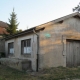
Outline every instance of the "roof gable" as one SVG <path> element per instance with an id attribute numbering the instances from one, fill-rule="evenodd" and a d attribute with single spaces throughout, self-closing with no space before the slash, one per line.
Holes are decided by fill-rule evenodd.
<path id="1" fill-rule="evenodd" d="M 64 16 L 60 18 L 50 21 L 40 25 L 36 26 L 37 27 L 43 27 L 53 24 L 57 23 L 66 19 L 77 16 L 78 17 L 80 18 L 80 13 L 78 12 L 74 13 L 73 13 L 66 16 Z"/>

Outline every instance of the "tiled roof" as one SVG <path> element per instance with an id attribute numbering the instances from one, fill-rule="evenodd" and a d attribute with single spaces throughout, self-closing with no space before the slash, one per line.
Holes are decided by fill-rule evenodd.
<path id="1" fill-rule="evenodd" d="M 0 21 L 0 34 L 8 34 L 8 33 L 5 28 L 8 27 L 7 23 L 6 23 L 2 21 Z"/>
<path id="2" fill-rule="evenodd" d="M 0 27 L 6 27 L 4 28 L 8 27 L 7 23 L 6 23 L 2 21 L 0 21 Z"/>
<path id="3" fill-rule="evenodd" d="M 1 27 L 0 28 L 0 34 L 8 34 L 8 33 L 5 28 Z"/>

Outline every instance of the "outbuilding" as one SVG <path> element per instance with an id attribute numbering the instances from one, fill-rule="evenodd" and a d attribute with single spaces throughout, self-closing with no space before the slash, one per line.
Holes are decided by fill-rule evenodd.
<path id="1" fill-rule="evenodd" d="M 8 61 L 8 63 L 5 62 L 6 64 L 12 67 L 14 67 L 21 70 L 21 69 L 25 70 L 32 69 L 33 71 L 37 71 L 44 68 L 49 67 L 56 67 L 60 66 L 67 67 L 75 67 L 80 66 L 80 13 L 76 12 L 71 14 L 49 22 L 39 25 L 24 31 L 14 35 L 9 36 L 5 38 L 5 50 L 6 56 L 5 61 Z"/>

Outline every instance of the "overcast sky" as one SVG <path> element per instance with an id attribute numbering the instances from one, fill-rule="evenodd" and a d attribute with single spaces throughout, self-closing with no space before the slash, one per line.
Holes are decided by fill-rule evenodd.
<path id="1" fill-rule="evenodd" d="M 77 4 L 78 6 L 79 0 L 0 0 L 0 20 L 6 22 L 8 22 L 8 18 L 10 18 L 10 14 L 12 11 L 14 6 L 15 10 L 15 12 L 17 15 L 18 22 L 20 22 L 19 26 L 18 27 L 18 28 L 24 30 L 28 28 L 26 27 L 30 28 L 47 22 L 58 18 L 69 14 L 74 13 L 72 12 L 72 8 L 74 8 Z"/>

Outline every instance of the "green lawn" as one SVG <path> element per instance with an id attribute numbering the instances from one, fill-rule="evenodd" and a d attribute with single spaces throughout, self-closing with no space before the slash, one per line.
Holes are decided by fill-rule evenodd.
<path id="1" fill-rule="evenodd" d="M 54 68 L 45 69 L 37 73 L 36 72 L 34 73 L 30 73 L 29 71 L 29 73 L 18 71 L 14 69 L 12 69 L 8 67 L 1 65 L 0 66 L 0 80 L 60 80 L 69 79 L 67 80 L 72 79 L 76 79 L 74 78 L 80 79 L 80 68 L 66 68 L 62 67 Z"/>

